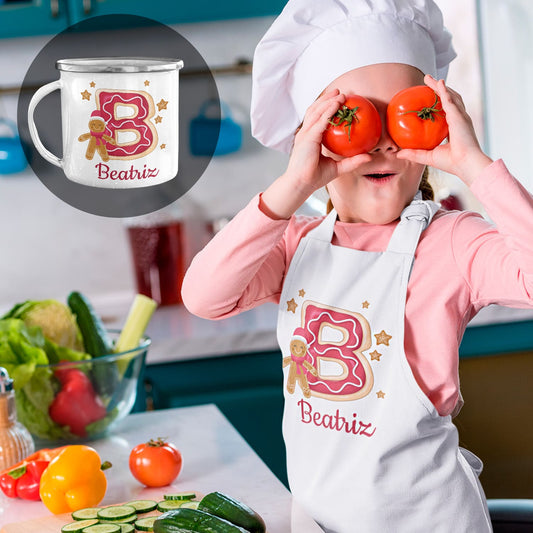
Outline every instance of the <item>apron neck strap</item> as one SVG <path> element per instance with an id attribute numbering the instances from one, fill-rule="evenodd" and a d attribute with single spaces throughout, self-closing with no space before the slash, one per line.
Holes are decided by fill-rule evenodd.
<path id="1" fill-rule="evenodd" d="M 428 225 L 439 208 L 439 204 L 431 201 L 424 201 L 420 191 L 418 191 L 411 203 L 402 211 L 399 224 L 396 227 L 387 247 L 387 251 L 396 253 L 400 253 L 414 255 L 421 234 Z"/>
<path id="2" fill-rule="evenodd" d="M 439 208 L 439 204 L 431 201 L 424 201 L 420 191 L 418 191 L 411 203 L 402 211 L 400 222 L 395 229 L 388 246 L 387 251 L 398 253 L 405 253 L 414 255 L 421 233 L 429 224 L 433 216 Z M 313 238 L 331 243 L 334 232 L 334 226 L 337 219 L 337 213 L 334 208 L 318 226 L 313 229 L 308 235 Z"/>
<path id="3" fill-rule="evenodd" d="M 313 238 L 319 240 L 331 243 L 333 237 L 334 231 L 334 226 L 337 219 L 337 213 L 335 209 L 332 209 L 327 215 L 322 222 L 308 233 L 308 236 Z"/>

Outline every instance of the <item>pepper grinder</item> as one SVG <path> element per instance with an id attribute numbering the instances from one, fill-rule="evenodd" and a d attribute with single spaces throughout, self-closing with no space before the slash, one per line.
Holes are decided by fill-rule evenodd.
<path id="1" fill-rule="evenodd" d="M 21 424 L 17 420 L 15 401 L 15 394 L 13 388 L 13 381 L 9 376 L 5 368 L 0 367 L 0 471 L 10 467 L 34 452 L 34 443 L 29 431 Z"/>

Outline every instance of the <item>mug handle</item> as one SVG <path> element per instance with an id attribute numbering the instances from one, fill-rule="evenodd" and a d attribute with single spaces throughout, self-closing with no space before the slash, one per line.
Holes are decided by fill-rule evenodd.
<path id="1" fill-rule="evenodd" d="M 34 120 L 34 112 L 37 105 L 45 96 L 56 90 L 61 88 L 61 80 L 57 80 L 40 87 L 34 94 L 30 102 L 28 110 L 28 123 L 30 136 L 35 146 L 44 159 L 53 164 L 61 168 L 63 161 L 45 148 L 40 139 L 37 130 Z"/>

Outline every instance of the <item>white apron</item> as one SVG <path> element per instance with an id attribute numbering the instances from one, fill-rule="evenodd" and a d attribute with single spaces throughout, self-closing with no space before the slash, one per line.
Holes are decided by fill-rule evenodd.
<path id="1" fill-rule="evenodd" d="M 283 355 L 285 404 L 283 430 L 287 451 L 288 476 L 292 494 L 327 532 L 341 533 L 484 533 L 492 531 L 484 494 L 478 479 L 483 464 L 474 454 L 459 448 L 457 431 L 449 416 L 441 417 L 416 382 L 404 352 L 404 316 L 407 286 L 419 237 L 438 208 L 437 203 L 421 201 L 419 193 L 404 211 L 385 252 L 367 252 L 331 245 L 336 214 L 332 212 L 300 242 L 285 279 L 278 318 L 278 339 Z"/>

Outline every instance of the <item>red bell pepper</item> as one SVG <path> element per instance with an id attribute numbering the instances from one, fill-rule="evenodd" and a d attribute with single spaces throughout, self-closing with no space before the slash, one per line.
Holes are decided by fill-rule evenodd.
<path id="1" fill-rule="evenodd" d="M 86 374 L 78 369 L 70 368 L 72 369 L 59 369 L 54 373 L 62 385 L 61 389 L 56 395 L 49 408 L 49 414 L 53 421 L 60 425 L 68 426 L 72 434 L 82 437 L 87 437 L 86 427 L 87 425 L 103 418 L 106 414 L 106 409 L 94 389 L 90 380 Z"/>
<path id="2" fill-rule="evenodd" d="M 26 463 L 13 469 L 3 473 L 0 477 L 0 487 L 6 496 L 14 498 L 17 497 L 27 500 L 32 500 L 37 501 L 41 499 L 39 494 L 40 480 L 44 470 L 48 467 L 49 461 L 35 460 Z"/>

